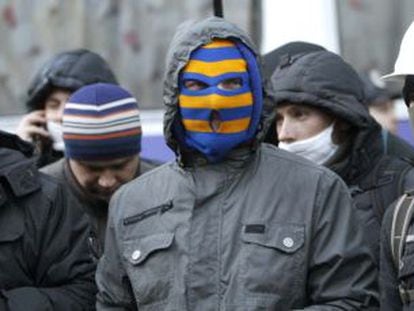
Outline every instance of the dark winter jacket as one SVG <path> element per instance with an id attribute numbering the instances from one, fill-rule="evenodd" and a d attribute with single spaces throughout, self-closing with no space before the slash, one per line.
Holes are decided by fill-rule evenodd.
<path id="1" fill-rule="evenodd" d="M 362 232 L 351 206 L 351 199 L 343 182 L 332 172 L 267 144 L 261 144 L 268 122 L 265 113 L 253 144 L 245 144 L 233 150 L 219 163 L 209 164 L 195 153 L 182 154 L 183 149 L 173 130 L 180 120 L 178 105 L 178 90 L 179 72 L 187 63 L 191 52 L 201 45 L 210 42 L 212 38 L 230 38 L 241 41 L 257 55 L 251 42 L 240 29 L 220 18 L 211 18 L 201 21 L 182 25 L 173 40 L 167 57 L 167 71 L 164 90 L 166 109 L 164 124 L 166 139 L 178 155 L 177 161 L 166 164 L 123 186 L 111 199 L 105 252 L 98 265 L 97 282 L 99 289 L 98 310 L 293 310 L 364 310 L 368 306 L 375 306 L 377 297 L 373 286 L 377 277 L 373 260 L 363 240 Z"/>
<path id="2" fill-rule="evenodd" d="M 391 249 L 391 231 L 394 209 L 395 211 L 395 204 L 385 211 L 382 223 L 381 232 L 380 272 L 380 284 L 381 310 L 385 311 L 392 310 L 414 310 L 414 302 L 407 302 L 403 304 L 399 291 L 399 286 L 402 285 L 407 290 L 414 290 L 414 239 L 404 244 L 401 260 L 404 264 L 398 267 L 393 259 Z M 414 163 L 413 150 L 411 146 L 390 134 L 388 141 L 388 152 L 404 157 L 412 163 Z M 412 217 L 412 221 L 407 231 L 409 235 L 414 236 L 414 217 Z M 411 193 L 413 189 L 409 189 Z"/>
<path id="3" fill-rule="evenodd" d="M 378 260 L 379 254 L 379 243 L 380 227 L 384 210 L 406 190 L 414 187 L 414 170 L 409 163 L 396 157 L 385 155 L 380 126 L 369 114 L 368 110 L 364 104 L 364 90 L 358 74 L 340 56 L 327 51 L 318 51 L 302 55 L 297 55 L 285 60 L 275 71 L 271 78 L 272 96 L 275 105 L 284 102 L 303 104 L 318 108 L 335 117 L 351 125 L 346 141 L 341 144 L 336 153 L 325 165 L 339 175 L 346 183 L 354 199 L 357 210 L 362 219 L 373 250 Z"/>
<path id="4" fill-rule="evenodd" d="M 39 173 L 30 157 L 31 147 L 13 135 L 0 132 L 0 310 L 23 311 L 68 310 L 93 310 L 96 289 L 93 278 L 95 268 L 88 250 L 87 239 L 87 225 L 80 214 L 67 206 L 71 203 L 70 198 L 65 197 L 60 185 L 49 177 Z"/>
<path id="5" fill-rule="evenodd" d="M 387 210 L 384 216 L 381 231 L 381 245 L 380 268 L 380 275 L 381 309 L 383 311 L 393 310 L 398 311 L 402 310 L 407 311 L 414 309 L 414 302 L 403 304 L 399 291 L 399 286 L 403 285 L 405 289 L 412 290 L 414 289 L 414 245 L 413 240 L 405 244 L 401 258 L 402 264 L 398 269 L 392 256 L 391 245 L 391 235 L 392 223 L 395 205 Z M 412 221 L 407 232 L 408 235 L 414 236 L 414 221 Z"/>
<path id="6" fill-rule="evenodd" d="M 85 212 L 89 221 L 90 227 L 89 245 L 92 253 L 96 259 L 100 258 L 103 252 L 108 211 L 108 204 L 106 201 L 93 199 L 82 189 L 72 172 L 66 159 L 62 159 L 41 169 L 41 171 L 58 179 L 75 199 L 76 205 L 82 212 Z M 141 160 L 139 170 L 137 173 L 138 176 L 150 170 L 156 166 L 155 164 L 145 160 Z"/>
<path id="7" fill-rule="evenodd" d="M 86 85 L 99 82 L 118 84 L 112 71 L 107 63 L 102 57 L 95 53 L 85 49 L 77 49 L 58 54 L 45 64 L 32 80 L 31 84 L 28 89 L 27 96 L 26 105 L 29 111 L 44 109 L 45 101 L 54 88 L 63 88 L 72 92 Z M 38 162 L 38 167 L 42 167 L 63 157 L 63 153 L 53 150 L 51 141 L 46 140 L 42 140 L 40 148 L 41 152 Z"/>

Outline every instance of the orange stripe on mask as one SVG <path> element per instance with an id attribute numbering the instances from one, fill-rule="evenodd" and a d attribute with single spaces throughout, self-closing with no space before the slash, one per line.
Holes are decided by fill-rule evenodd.
<path id="1" fill-rule="evenodd" d="M 184 69 L 184 73 L 192 73 L 201 74 L 210 77 L 215 77 L 223 74 L 230 73 L 247 72 L 247 62 L 243 59 L 233 59 L 231 60 L 226 60 L 214 62 L 205 62 L 197 60 L 190 60 Z"/>
<path id="2" fill-rule="evenodd" d="M 212 42 L 201 47 L 204 48 L 217 48 L 228 47 L 232 47 L 236 45 L 231 41 L 229 40 L 219 39 L 215 39 Z"/>
<path id="3" fill-rule="evenodd" d="M 204 108 L 213 109 L 220 110 L 218 109 L 235 108 L 242 107 L 251 106 L 253 102 L 252 94 L 250 92 L 232 96 L 224 96 L 216 94 L 212 94 L 203 96 L 197 96 L 179 95 L 179 104 L 181 108 L 198 108 L 202 109 Z"/>
<path id="4" fill-rule="evenodd" d="M 249 126 L 250 122 L 250 118 L 244 118 L 235 120 L 227 121 L 222 121 L 216 133 L 227 134 L 238 133 L 247 130 Z M 209 121 L 184 119 L 183 122 L 184 126 L 187 131 L 207 133 L 212 133 L 214 132 L 211 127 Z"/>

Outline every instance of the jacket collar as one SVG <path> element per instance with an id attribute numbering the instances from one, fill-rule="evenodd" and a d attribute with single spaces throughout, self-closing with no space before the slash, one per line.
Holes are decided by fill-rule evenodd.
<path id="1" fill-rule="evenodd" d="M 238 172 L 241 169 L 250 163 L 253 155 L 257 154 L 258 150 L 254 149 L 249 145 L 245 145 L 230 151 L 228 155 L 221 161 L 217 163 L 212 164 L 208 162 L 206 158 L 202 154 L 194 153 L 187 157 L 186 160 L 185 165 L 177 159 L 178 165 L 187 170 L 193 170 L 199 168 L 207 167 L 213 165 L 220 170 L 224 171 L 229 174 Z"/>
<path id="2" fill-rule="evenodd" d="M 379 127 L 374 127 L 374 128 L 362 130 L 357 133 L 352 140 L 345 143 L 343 147 L 339 149 L 331 163 L 326 166 L 334 171 L 349 185 L 358 183 L 359 181 L 371 171 L 383 154 L 383 149 Z"/>
<path id="3" fill-rule="evenodd" d="M 64 175 L 72 191 L 75 195 L 83 204 L 85 208 L 91 212 L 95 213 L 103 211 L 106 213 L 107 211 L 108 203 L 105 201 L 97 199 L 87 193 L 81 186 L 75 177 L 70 167 L 69 162 L 66 158 L 61 160 L 64 161 L 63 165 Z"/>

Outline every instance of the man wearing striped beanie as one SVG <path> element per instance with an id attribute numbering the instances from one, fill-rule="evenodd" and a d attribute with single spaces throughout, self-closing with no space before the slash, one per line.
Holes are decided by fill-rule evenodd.
<path id="1" fill-rule="evenodd" d="M 76 197 L 78 206 L 85 211 L 90 220 L 92 232 L 90 237 L 91 249 L 98 259 L 102 253 L 109 201 L 112 195 L 120 186 L 152 168 L 150 163 L 140 160 L 139 155 L 141 148 L 141 126 L 137 100 L 128 92 L 115 84 L 98 83 L 86 86 L 73 93 L 66 104 L 63 114 L 63 135 L 65 146 L 65 158 L 44 168 L 43 171 L 61 180 Z"/>

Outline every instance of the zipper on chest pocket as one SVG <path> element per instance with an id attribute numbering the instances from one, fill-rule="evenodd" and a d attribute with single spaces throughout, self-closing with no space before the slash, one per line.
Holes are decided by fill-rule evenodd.
<path id="1" fill-rule="evenodd" d="M 128 225 L 136 223 L 155 215 L 159 213 L 162 214 L 168 211 L 173 208 L 173 204 L 172 200 L 171 200 L 166 203 L 160 205 L 149 209 L 136 215 L 131 216 L 124 219 L 123 222 L 124 225 Z"/>

